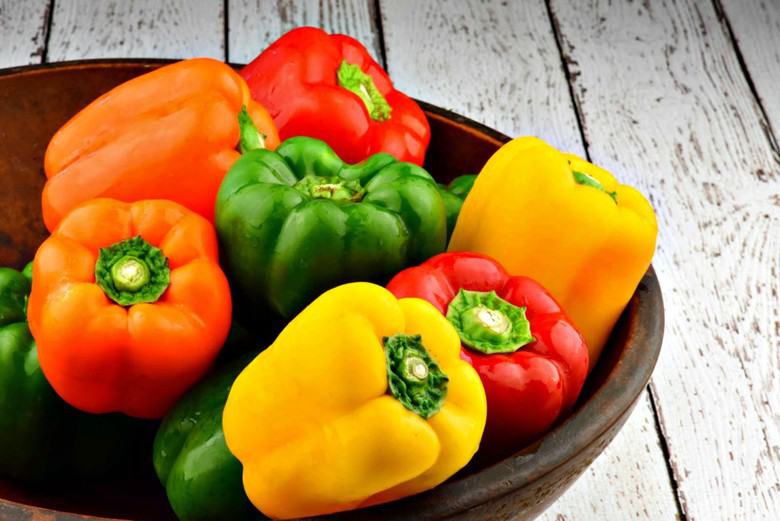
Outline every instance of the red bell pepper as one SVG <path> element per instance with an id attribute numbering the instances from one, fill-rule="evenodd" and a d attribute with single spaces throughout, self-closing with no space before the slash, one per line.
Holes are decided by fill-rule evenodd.
<path id="1" fill-rule="evenodd" d="M 249 86 L 252 98 L 267 108 L 276 123 L 282 140 L 299 135 L 317 138 L 327 142 L 345 162 L 356 163 L 377 152 L 388 152 L 401 161 L 422 165 L 430 137 L 430 128 L 424 113 L 415 101 L 395 89 L 388 75 L 357 40 L 345 35 L 330 35 L 319 28 L 303 27 L 289 31 L 272 44 L 240 72 Z"/>
<path id="2" fill-rule="evenodd" d="M 477 370 L 485 387 L 488 408 L 487 423 L 480 451 L 483 457 L 493 459 L 509 455 L 544 434 L 560 416 L 575 403 L 587 374 L 589 359 L 585 341 L 550 294 L 532 279 L 520 276 L 510 276 L 498 262 L 486 256 L 465 252 L 439 254 L 420 265 L 403 270 L 391 280 L 387 288 L 398 297 L 417 297 L 429 301 L 455 325 L 462 342 L 461 356 Z"/>

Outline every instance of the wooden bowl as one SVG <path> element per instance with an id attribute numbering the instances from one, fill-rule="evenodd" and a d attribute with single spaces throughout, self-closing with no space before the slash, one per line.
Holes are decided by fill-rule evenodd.
<path id="1" fill-rule="evenodd" d="M 434 490 L 387 505 L 330 516 L 337 520 L 528 519 L 542 512 L 563 493 L 612 440 L 629 415 L 651 375 L 661 347 L 663 331 L 663 304 L 659 285 L 652 267 L 642 280 L 589 379 L 576 409 L 538 442 L 499 463 L 486 468 L 463 472 Z M 44 180 L 42 164 L 45 147 L 53 133 L 69 118 L 96 97 L 116 85 L 168 62 L 159 60 L 101 60 L 37 66 L 0 71 L 0 265 L 20 267 L 31 258 L 46 234 L 40 215 L 40 195 Z M 140 461 L 136 472 L 99 482 L 35 487 L 0 480 L 0 518 L 11 520 L 45 519 L 64 521 L 104 518 L 164 520 L 175 519 L 151 470 L 151 449 L 147 461 Z M 508 137 L 446 110 L 422 103 L 432 127 L 432 140 L 425 167 L 442 182 L 461 174 L 478 172 L 486 160 Z"/>

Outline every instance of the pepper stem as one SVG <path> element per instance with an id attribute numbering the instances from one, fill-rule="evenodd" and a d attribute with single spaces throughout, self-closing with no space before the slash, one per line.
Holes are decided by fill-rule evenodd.
<path id="1" fill-rule="evenodd" d="M 397 334 L 383 339 L 387 363 L 388 385 L 388 393 L 397 399 L 408 409 L 425 419 L 429 418 L 440 410 L 445 400 L 447 393 L 448 378 L 430 355 L 422 343 L 420 335 Z"/>
<path id="2" fill-rule="evenodd" d="M 239 149 L 242 154 L 252 150 L 265 149 L 265 140 L 266 136 L 258 130 L 251 118 L 245 105 L 244 105 L 238 115 L 239 128 L 240 132 Z"/>
<path id="3" fill-rule="evenodd" d="M 578 184 L 592 187 L 604 192 L 612 198 L 615 203 L 617 203 L 617 194 L 615 191 L 609 192 L 606 190 L 602 183 L 595 178 L 585 173 L 573 171 L 573 176 L 576 183 Z"/>
<path id="4" fill-rule="evenodd" d="M 391 116 L 392 108 L 382 94 L 380 93 L 371 77 L 362 71 L 358 65 L 351 64 L 344 60 L 340 65 L 337 71 L 337 77 L 338 85 L 357 95 L 363 101 L 370 116 L 375 121 L 385 121 L 389 120 Z"/>
<path id="5" fill-rule="evenodd" d="M 512 353 L 534 340 L 530 330 L 530 324 L 525 315 L 526 308 L 516 306 L 497 296 L 495 292 L 480 292 L 461 289 L 454 299 L 450 302 L 447 313 L 447 318 L 456 328 L 463 344 L 484 354 L 505 353 Z"/>
<path id="6" fill-rule="evenodd" d="M 156 302 L 166 290 L 170 282 L 170 272 L 167 259 L 160 249 L 153 246 L 139 236 L 115 243 L 107 248 L 101 248 L 95 268 L 95 278 L 97 284 L 111 300 L 122 306 L 130 306 L 135 304 Z"/>
<path id="7" fill-rule="evenodd" d="M 118 260 L 111 268 L 111 274 L 114 283 L 114 287 L 119 291 L 136 292 L 149 282 L 149 270 L 145 262 L 133 256 L 125 256 Z"/>
<path id="8" fill-rule="evenodd" d="M 358 180 L 346 180 L 339 177 L 324 177 L 312 175 L 307 175 L 294 185 L 297 190 L 313 198 L 322 198 L 345 202 L 359 202 L 363 198 L 365 191 Z"/>

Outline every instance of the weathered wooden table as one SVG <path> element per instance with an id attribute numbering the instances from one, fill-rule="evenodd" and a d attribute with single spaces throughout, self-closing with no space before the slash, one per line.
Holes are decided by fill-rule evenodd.
<path id="1" fill-rule="evenodd" d="M 667 321 L 664 347 L 654 377 L 628 424 L 590 470 L 541 518 L 548 520 L 698 519 L 780 519 L 780 154 L 776 137 L 780 131 L 780 0 L 610 2 L 569 0 L 492 1 L 352 0 L 271 1 L 267 0 L 0 0 L 0 67 L 100 57 L 177 57 L 210 56 L 239 63 L 248 61 L 286 30 L 298 25 L 315 25 L 357 37 L 385 64 L 398 87 L 413 96 L 449 108 L 512 135 L 535 134 L 568 151 L 584 154 L 648 194 L 659 216 L 660 234 L 654 263 L 664 291 Z"/>

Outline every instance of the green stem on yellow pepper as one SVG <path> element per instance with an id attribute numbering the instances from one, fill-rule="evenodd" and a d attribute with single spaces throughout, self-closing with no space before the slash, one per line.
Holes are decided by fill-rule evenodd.
<path id="1" fill-rule="evenodd" d="M 388 392 L 397 399 L 408 409 L 425 419 L 429 418 L 441 409 L 447 394 L 447 386 L 448 378 L 432 358 L 424 346 L 420 335 L 412 335 L 398 334 L 391 337 L 384 337 L 384 345 L 386 354 L 388 375 Z"/>

